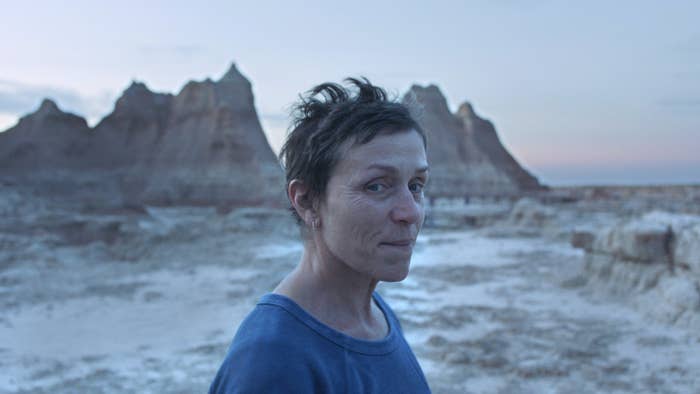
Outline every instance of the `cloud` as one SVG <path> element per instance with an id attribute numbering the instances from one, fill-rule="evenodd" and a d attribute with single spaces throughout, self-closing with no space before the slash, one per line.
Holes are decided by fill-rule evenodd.
<path id="1" fill-rule="evenodd" d="M 700 162 L 696 160 L 692 161 L 676 161 L 666 162 L 658 161 L 617 164 L 600 164 L 580 165 L 563 163 L 558 165 L 536 166 L 532 168 L 533 172 L 538 175 L 539 179 L 547 184 L 557 186 L 582 185 L 644 185 L 695 184 L 700 183 L 700 176 L 697 169 Z"/>
<path id="2" fill-rule="evenodd" d="M 492 0 L 490 3 L 497 6 L 503 6 L 520 8 L 538 6 L 551 2 L 548 0 L 530 0 L 526 1 L 518 0 Z"/>
<path id="3" fill-rule="evenodd" d="M 700 34 L 696 34 L 689 37 L 677 45 L 678 49 L 695 53 L 700 52 Z"/>
<path id="4" fill-rule="evenodd" d="M 16 114 L 24 112 L 31 108 L 38 107 L 43 98 L 50 98 L 64 105 L 75 108 L 80 108 L 84 107 L 84 100 L 79 93 L 71 90 L 49 86 L 31 85 L 13 81 L 4 80 L 0 80 L 0 112 Z"/>
<path id="5" fill-rule="evenodd" d="M 12 115 L 19 117 L 36 110 L 44 98 L 49 98 L 55 101 L 59 107 L 67 111 L 74 112 L 89 119 L 94 119 L 104 112 L 113 102 L 111 95 L 107 93 L 94 97 L 84 95 L 74 90 L 46 85 L 37 85 L 14 81 L 0 80 L 0 113 Z"/>
<path id="6" fill-rule="evenodd" d="M 700 108 L 700 97 L 676 97 L 674 98 L 670 98 L 658 100 L 657 104 L 661 106 L 676 109 L 696 109 Z"/>
<path id="7" fill-rule="evenodd" d="M 282 113 L 261 113 L 261 118 L 271 123 L 279 124 L 282 123 L 282 124 L 286 123 L 290 121 L 288 114 Z"/>
<path id="8" fill-rule="evenodd" d="M 700 70 L 683 70 L 685 71 L 680 71 L 674 72 L 671 74 L 673 79 L 676 80 L 680 81 L 699 80 L 700 78 Z"/>
<path id="9" fill-rule="evenodd" d="M 166 57 L 189 58 L 200 55 L 206 52 L 206 47 L 201 45 L 191 44 L 181 44 L 179 45 L 144 45 L 137 48 L 137 52 L 141 55 L 149 56 Z"/>
<path id="10" fill-rule="evenodd" d="M 673 55 L 678 55 L 685 59 L 686 63 L 689 60 L 695 62 L 700 54 L 700 34 L 697 34 L 688 36 L 683 39 L 677 41 L 670 46 L 670 50 L 675 54 Z"/>

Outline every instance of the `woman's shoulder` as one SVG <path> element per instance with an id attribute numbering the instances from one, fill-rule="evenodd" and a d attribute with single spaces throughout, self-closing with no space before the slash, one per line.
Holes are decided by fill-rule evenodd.
<path id="1" fill-rule="evenodd" d="M 293 341 L 286 341 L 279 337 L 254 336 L 238 342 L 234 341 L 218 371 L 216 376 L 210 387 L 209 393 L 254 393 L 263 392 L 267 393 L 296 392 L 313 392 L 313 387 L 308 386 L 314 379 L 309 376 L 308 364 L 303 360 L 304 354 Z"/>
<path id="2" fill-rule="evenodd" d="M 310 375 L 309 365 L 314 363 L 313 354 L 305 346 L 309 343 L 303 339 L 306 330 L 300 322 L 272 297 L 265 295 L 241 324 L 222 364 L 210 388 L 210 393 L 285 392 L 290 389 L 294 392 L 314 392 L 314 387 L 308 385 L 315 380 Z"/>
<path id="3" fill-rule="evenodd" d="M 232 347 L 238 344 L 249 346 L 253 344 L 258 347 L 277 346 L 279 345 L 288 346 L 294 345 L 294 341 L 287 340 L 292 336 L 298 335 L 299 331 L 303 331 L 303 323 L 298 319 L 290 308 L 285 299 L 275 294 L 265 294 L 259 301 L 256 306 L 242 322 L 237 332 L 233 342 Z"/>

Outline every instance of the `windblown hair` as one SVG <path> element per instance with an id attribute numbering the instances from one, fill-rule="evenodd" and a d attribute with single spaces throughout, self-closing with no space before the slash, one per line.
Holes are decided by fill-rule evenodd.
<path id="1" fill-rule="evenodd" d="M 287 139 L 278 156 L 285 169 L 287 186 L 295 179 L 303 181 L 309 189 L 308 196 L 311 201 L 316 201 L 324 195 L 330 177 L 342 154 L 340 145 L 349 140 L 354 144 L 364 144 L 369 142 L 380 133 L 392 133 L 411 130 L 418 131 L 426 146 L 426 134 L 413 117 L 406 106 L 388 98 L 386 91 L 379 87 L 371 84 L 366 78 L 349 78 L 345 80 L 355 89 L 346 88 L 336 83 L 323 83 L 308 91 L 292 109 L 292 122 Z M 299 224 L 303 222 L 292 206 L 291 210 Z"/>

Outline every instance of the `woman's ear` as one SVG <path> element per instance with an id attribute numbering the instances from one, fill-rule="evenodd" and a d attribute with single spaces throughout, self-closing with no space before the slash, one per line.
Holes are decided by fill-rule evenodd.
<path id="1" fill-rule="evenodd" d="M 299 216 L 310 228 L 315 217 L 315 210 L 309 194 L 309 188 L 302 180 L 294 179 L 289 183 L 287 193 L 288 191 L 288 197 L 293 207 Z"/>

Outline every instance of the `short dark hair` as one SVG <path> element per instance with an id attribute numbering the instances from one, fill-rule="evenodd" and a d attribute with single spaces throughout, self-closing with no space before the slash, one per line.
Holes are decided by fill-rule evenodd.
<path id="1" fill-rule="evenodd" d="M 425 132 L 411 114 L 408 107 L 394 100 L 389 99 L 385 90 L 372 84 L 365 78 L 348 78 L 344 80 L 356 89 L 347 88 L 335 83 L 323 83 L 308 91 L 292 109 L 292 121 L 287 139 L 280 152 L 279 158 L 285 169 L 287 187 L 295 178 L 303 181 L 309 189 L 308 196 L 311 202 L 324 195 L 330 176 L 340 157 L 339 147 L 346 141 L 352 139 L 354 144 L 364 144 L 369 142 L 380 133 L 392 133 L 413 129 L 419 133 L 425 146 L 427 145 Z M 300 225 L 302 221 L 292 206 L 291 210 Z"/>

